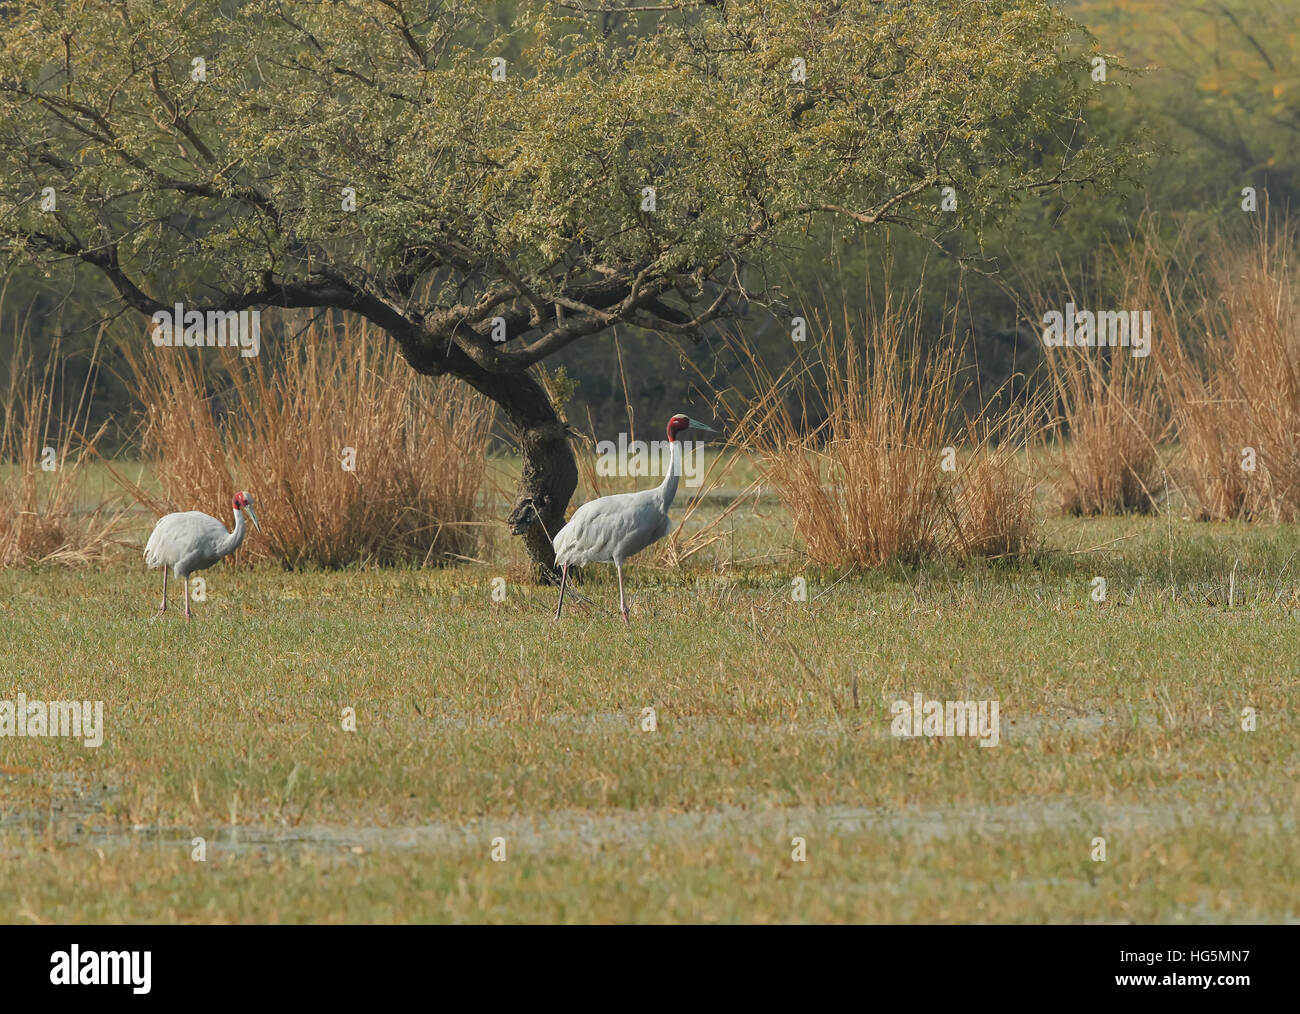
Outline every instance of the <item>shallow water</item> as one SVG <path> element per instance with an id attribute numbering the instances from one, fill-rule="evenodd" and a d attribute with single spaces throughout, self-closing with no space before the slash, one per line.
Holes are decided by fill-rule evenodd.
<path id="1" fill-rule="evenodd" d="M 276 853 L 403 852 L 434 855 L 487 849 L 494 837 L 505 838 L 510 850 L 540 854 L 645 845 L 659 840 L 680 843 L 682 839 L 761 838 L 783 841 L 795 837 L 881 833 L 922 842 L 974 834 L 1005 837 L 1076 827 L 1082 835 L 1172 831 L 1205 826 L 1294 834 L 1297 826 L 1294 814 L 1242 813 L 1239 801 L 1225 796 L 1221 808 L 1206 799 L 1191 807 L 1185 797 L 1171 795 L 1142 805 L 1064 799 L 1011 805 L 932 805 L 898 809 L 843 807 L 745 809 L 733 808 L 689 814 L 630 812 L 594 814 L 563 810 L 537 817 L 509 817 L 386 827 L 220 825 L 194 829 L 175 827 L 138 827 L 128 831 L 87 827 L 66 811 L 56 838 L 68 844 L 103 849 L 150 847 L 189 849 L 196 834 L 205 838 L 209 857 L 223 854 Z M 20 832 L 0 854 L 20 855 L 22 834 L 42 835 L 40 814 L 8 815 L 0 829 Z"/>

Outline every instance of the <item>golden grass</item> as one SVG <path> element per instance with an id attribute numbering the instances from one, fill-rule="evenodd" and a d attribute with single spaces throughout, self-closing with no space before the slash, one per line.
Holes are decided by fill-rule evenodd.
<path id="1" fill-rule="evenodd" d="M 1126 351 L 1100 362 L 1092 350 L 1060 350 L 1048 359 L 1052 390 L 1058 403 L 1061 440 L 1055 461 L 1061 510 L 1073 515 L 1093 515 L 1151 511 L 1155 507 L 1157 494 L 1164 488 L 1158 446 L 1163 428 L 1159 411 L 1159 389 L 1153 368 L 1135 364 Z"/>
<path id="2" fill-rule="evenodd" d="M 689 491 L 685 509 L 679 516 L 676 526 L 661 544 L 657 554 L 657 561 L 663 566 L 673 569 L 679 568 L 705 550 L 729 540 L 734 533 L 739 511 L 750 503 L 761 480 L 756 478 L 732 494 L 729 500 L 720 510 L 712 511 L 702 509 L 707 502 L 732 486 L 748 457 L 742 449 L 730 447 L 711 458 L 698 488 Z M 731 562 L 729 558 L 723 561 L 724 566 Z"/>
<path id="3" fill-rule="evenodd" d="M 1229 519 L 1293 521 L 1300 517 L 1300 377 L 1300 325 L 1292 255 L 1296 240 L 1293 228 L 1263 224 L 1249 242 L 1234 241 L 1216 234 L 1198 299 L 1170 330 L 1169 353 L 1162 361 L 1181 446 L 1177 472 L 1203 520 Z"/>
<path id="4" fill-rule="evenodd" d="M 1155 356 L 1136 357 L 1126 348 L 1060 347 L 1045 349 L 1049 392 L 1056 410 L 1051 428 L 1058 441 L 1054 462 L 1060 506 L 1069 515 L 1109 515 L 1152 511 L 1167 484 L 1157 447 L 1167 434 L 1167 418 Z M 1166 335 L 1176 314 L 1169 263 L 1149 229 L 1142 239 L 1132 240 L 1126 248 L 1111 247 L 1109 263 L 1118 267 L 1119 284 L 1109 289 L 1104 297 L 1080 298 L 1066 281 L 1067 299 L 1079 307 L 1152 310 L 1154 335 Z M 1041 292 L 1038 302 L 1054 308 L 1061 299 Z"/>
<path id="5" fill-rule="evenodd" d="M 75 407 L 69 413 L 57 395 L 62 387 L 65 364 L 56 342 L 41 371 L 37 371 L 27 341 L 27 326 L 14 327 L 17 337 L 0 403 L 0 471 L 5 479 L 0 485 L 0 566 L 8 567 L 47 563 L 82 565 L 100 562 L 118 549 L 123 510 L 106 502 L 83 504 L 85 472 L 106 425 L 86 436 L 90 404 L 90 379 L 96 370 L 99 342 L 95 344 L 88 375 Z"/>
<path id="6" fill-rule="evenodd" d="M 134 495 L 158 510 L 203 509 L 223 517 L 233 492 L 244 489 L 252 493 L 264 533 L 248 537 L 240 554 L 247 560 L 273 558 L 289 566 L 339 567 L 355 563 L 432 563 L 472 556 L 478 542 L 477 517 L 493 410 L 489 401 L 455 380 L 422 378 L 401 361 L 395 347 L 367 324 L 310 320 L 276 366 L 223 349 L 156 349 L 148 342 L 127 349 L 134 395 L 144 407 L 143 452 L 154 460 L 163 491 L 160 503 L 134 485 Z M 228 385 L 210 398 L 209 392 L 219 383 Z"/>
<path id="7" fill-rule="evenodd" d="M 1030 411 L 1015 409 L 994 420 L 967 420 L 965 446 L 971 448 L 961 461 L 953 487 L 950 517 L 953 535 L 962 556 L 990 558 L 1022 556 L 1036 549 L 1038 538 L 1034 502 L 1038 481 L 1024 465 L 1024 456 L 1020 454 L 1030 437 Z"/>
<path id="8" fill-rule="evenodd" d="M 758 456 L 763 477 L 784 505 L 811 561 L 820 565 L 874 567 L 897 561 L 910 564 L 941 557 L 1017 555 L 1029 549 L 1033 533 L 1033 481 L 1015 466 L 1015 454 L 1027 435 L 1027 415 L 1020 410 L 990 421 L 953 426 L 952 409 L 960 400 L 956 335 L 948 330 L 929 352 L 924 351 L 919 307 L 900 307 L 887 297 L 855 324 L 845 316 L 835 327 L 828 311 L 814 321 L 820 338 L 811 355 L 777 378 L 753 355 L 747 360 L 755 390 L 763 392 L 736 414 L 735 432 L 740 443 Z"/>

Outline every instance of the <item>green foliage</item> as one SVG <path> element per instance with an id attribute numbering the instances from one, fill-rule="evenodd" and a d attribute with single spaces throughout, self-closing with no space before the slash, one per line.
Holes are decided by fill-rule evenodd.
<path id="1" fill-rule="evenodd" d="M 249 2 L 228 10 L 174 1 L 106 6 L 39 3 L 8 14 L 0 68 L 0 167 L 23 186 L 6 191 L 1 209 L 12 254 L 55 255 L 111 242 L 121 271 L 167 303 L 176 284 L 195 292 L 242 292 L 319 267 L 366 279 L 453 265 L 458 254 L 487 275 L 552 287 L 557 264 L 579 257 L 584 265 L 635 263 L 643 269 L 700 280 L 752 248 L 800 234 L 812 217 L 838 208 L 864 221 L 904 221 L 917 230 L 939 227 L 938 186 L 959 190 L 962 222 L 976 231 L 997 220 L 1029 193 L 1070 180 L 1111 180 L 1121 162 L 1099 146 L 1068 141 L 1096 88 L 1082 70 L 1070 23 L 1040 0 L 882 4 L 734 2 L 597 28 L 592 18 L 552 3 L 526 3 L 503 29 L 497 8 L 471 2 L 363 4 Z M 46 184 L 57 190 L 58 212 L 42 212 L 33 194 Z M 464 285 L 463 273 L 424 270 L 449 292 Z M 343 187 L 356 188 L 357 214 L 341 210 Z M 490 60 L 508 52 L 504 80 L 493 80 Z M 640 208 L 646 185 L 657 189 L 657 211 Z M 792 80 L 793 59 L 806 61 L 807 81 Z M 206 61 L 206 80 L 192 80 L 194 58 Z"/>
<path id="2" fill-rule="evenodd" d="M 1119 50 L 1128 64 L 1146 69 L 1119 115 L 1153 124 L 1168 147 L 1168 156 L 1157 163 L 1147 183 L 1154 205 L 1190 213 L 1199 209 L 1240 212 L 1240 189 L 1248 184 L 1267 189 L 1275 209 L 1300 202 L 1300 114 L 1300 7 L 1280 0 L 1220 0 L 1212 4 L 1186 4 L 1170 0 L 1077 0 L 1072 12 Z"/>
<path id="3" fill-rule="evenodd" d="M 0 256 L 68 288 L 61 261 L 81 262 L 73 290 L 92 320 L 109 294 L 145 312 L 173 304 L 326 306 L 363 314 L 396 336 L 419 369 L 468 377 L 483 391 L 483 375 L 520 371 L 557 352 L 599 421 L 625 418 L 613 343 L 572 342 L 619 328 L 636 365 L 628 387 L 642 418 L 693 394 L 679 354 L 707 361 L 708 320 L 740 304 L 756 312 L 787 279 L 803 292 L 824 273 L 824 253 L 864 230 L 892 229 L 900 262 L 919 269 L 941 251 L 983 259 L 1031 239 L 1061 241 L 1060 211 L 1085 198 L 1090 209 L 1140 164 L 1145 148 L 1122 143 L 1125 129 L 1093 129 L 1103 100 L 1121 89 L 1091 80 L 1087 60 L 1098 46 L 1084 30 L 1043 0 L 686 3 L 634 14 L 583 13 L 581 4 L 404 1 L 198 4 L 173 1 L 70 5 L 44 0 L 5 12 L 0 89 Z M 943 316 L 959 268 L 930 265 L 932 318 Z M 756 316 L 730 335 L 760 345 L 781 342 L 780 329 Z M 983 315 L 1004 316 L 1005 302 L 990 288 Z M 509 320 L 507 343 L 487 337 L 496 316 Z M 652 341 L 641 328 L 682 339 L 685 349 Z M 42 187 L 54 187 L 57 211 L 40 210 Z M 956 210 L 942 208 L 944 186 L 956 191 Z M 356 192 L 356 210 L 344 210 L 344 187 Z M 644 188 L 653 186 L 655 210 L 643 210 Z M 495 57 L 505 59 L 503 80 L 492 77 Z"/>

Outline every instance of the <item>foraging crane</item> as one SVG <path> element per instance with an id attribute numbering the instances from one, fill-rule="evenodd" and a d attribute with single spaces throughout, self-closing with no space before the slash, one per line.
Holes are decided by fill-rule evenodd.
<path id="1" fill-rule="evenodd" d="M 617 570 L 619 586 L 619 609 L 625 623 L 629 623 L 629 612 L 625 599 L 622 568 L 625 560 L 665 536 L 671 527 L 668 511 L 674 499 L 682 467 L 682 447 L 675 437 L 684 430 L 690 428 L 717 433 L 713 428 L 678 413 L 666 424 L 670 449 L 670 465 L 659 488 L 601 497 L 582 505 L 553 539 L 556 563 L 561 567 L 560 597 L 555 616 L 556 621 L 561 616 L 569 567 L 595 562 L 612 562 Z"/>
<path id="2" fill-rule="evenodd" d="M 249 516 L 260 533 L 261 529 L 254 511 L 252 497 L 246 492 L 237 492 L 232 502 L 235 519 L 234 531 L 229 533 L 217 519 L 198 511 L 171 513 L 159 520 L 147 543 L 144 556 L 150 570 L 161 565 L 163 570 L 163 595 L 160 613 L 165 613 L 167 605 L 167 571 L 170 566 L 184 586 L 185 618 L 191 620 L 188 579 L 192 573 L 209 567 L 234 551 L 241 545 L 245 535 L 244 512 Z"/>

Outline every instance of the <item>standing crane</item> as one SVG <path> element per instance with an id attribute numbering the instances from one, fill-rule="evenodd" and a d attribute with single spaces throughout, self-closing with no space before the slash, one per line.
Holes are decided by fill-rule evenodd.
<path id="1" fill-rule="evenodd" d="M 682 448 L 676 435 L 689 428 L 717 433 L 713 428 L 678 413 L 667 423 L 667 434 L 670 447 L 670 464 L 662 484 L 654 489 L 604 496 L 582 505 L 553 539 L 556 563 L 561 567 L 560 597 L 555 616 L 556 621 L 561 616 L 569 567 L 596 562 L 612 562 L 617 569 L 619 587 L 619 609 L 625 623 L 629 623 L 629 612 L 625 598 L 622 567 L 625 560 L 665 536 L 672 527 L 668 511 L 674 499 L 682 468 Z"/>
<path id="2" fill-rule="evenodd" d="M 185 617 L 188 622 L 191 618 L 188 577 L 196 571 L 206 569 L 236 550 L 243 542 L 245 535 L 244 513 L 249 516 L 260 533 L 261 529 L 253 509 L 253 498 L 246 492 L 238 492 L 231 501 L 235 519 L 234 532 L 227 532 L 220 520 L 198 511 L 171 513 L 160 519 L 146 545 L 144 556 L 149 569 L 161 566 L 163 570 L 163 594 L 160 615 L 167 610 L 167 573 L 170 566 L 184 586 Z"/>

